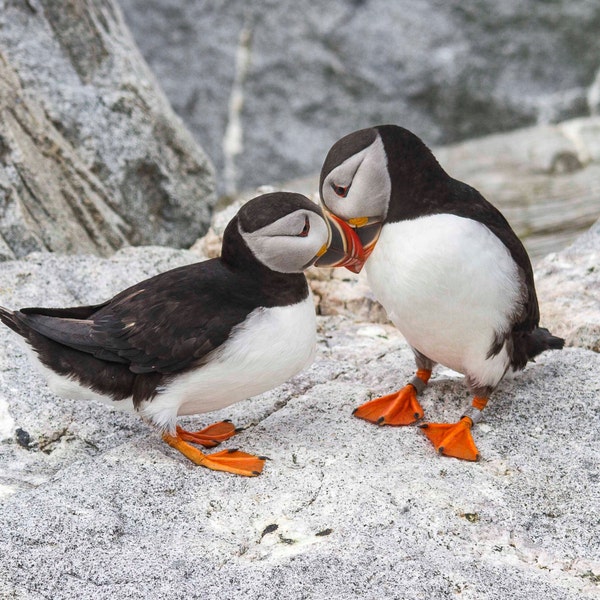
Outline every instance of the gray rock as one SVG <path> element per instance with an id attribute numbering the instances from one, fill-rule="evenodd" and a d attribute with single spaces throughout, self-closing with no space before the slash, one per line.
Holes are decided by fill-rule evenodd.
<path id="1" fill-rule="evenodd" d="M 225 445 L 270 456 L 262 477 L 248 479 L 196 468 L 167 446 L 137 418 L 90 403 L 55 398 L 33 372 L 10 331 L 0 328 L 0 471 L 2 479 L 0 506 L 0 597 L 22 599 L 159 599 L 177 597 L 212 599 L 405 598 L 541 599 L 576 600 L 599 597 L 600 551 L 596 534 L 598 462 L 594 441 L 598 439 L 599 354 L 578 348 L 544 354 L 516 380 L 502 383 L 475 434 L 483 459 L 475 464 L 438 457 L 418 428 L 378 428 L 350 417 L 352 408 L 371 397 L 397 388 L 411 376 L 414 367 L 410 349 L 393 327 L 356 322 L 342 317 L 319 317 L 319 351 L 314 366 L 279 388 L 214 414 L 181 420 L 189 428 L 228 417 L 247 429 Z M 0 303 L 12 307 L 30 304 L 58 305 L 97 301 L 136 279 L 198 258 L 190 252 L 136 247 L 119 253 L 113 259 L 35 255 L 23 261 L 4 263 L 0 269 Z M 456 420 L 469 401 L 459 377 L 440 369 L 421 400 L 430 419 Z"/>
<path id="2" fill-rule="evenodd" d="M 188 246 L 206 230 L 215 199 L 213 167 L 173 111 L 135 45 L 115 2 L 33 0 L 26 2 L 0 2 L 0 47 L 3 78 L 0 99 L 0 202 L 2 206 L 0 225 L 6 244 L 0 248 L 0 254 L 22 256 L 29 251 L 42 249 L 108 253 L 124 243 Z"/>
<path id="3" fill-rule="evenodd" d="M 593 0 L 525 3 L 512 0 L 493 4 L 482 2 L 402 2 L 333 0 L 307 3 L 282 1 L 204 3 L 187 0 L 119 0 L 141 50 L 176 109 L 212 157 L 219 173 L 220 188 L 228 193 L 317 171 L 329 146 L 347 132 L 376 123 L 395 122 L 416 131 L 429 144 L 444 143 L 587 114 L 598 109 L 600 39 L 597 33 L 600 6 Z"/>
<path id="4" fill-rule="evenodd" d="M 92 252 L 107 254 L 126 243 L 131 228 L 111 207 L 107 191 L 95 175 L 86 167 L 73 148 L 48 118 L 41 106 L 22 89 L 18 75 L 0 53 L 0 132 L 2 163 L 0 170 L 0 197 L 2 204 L 0 220 L 0 260 L 24 256 L 30 252 L 44 249 L 67 252 Z"/>
<path id="5" fill-rule="evenodd" d="M 538 265 L 535 273 L 540 301 L 540 309 L 543 316 L 543 323 L 555 333 L 564 337 L 568 345 L 587 348 L 600 353 L 600 219 L 590 230 L 581 236 L 571 245 L 560 252 L 549 255 Z"/>

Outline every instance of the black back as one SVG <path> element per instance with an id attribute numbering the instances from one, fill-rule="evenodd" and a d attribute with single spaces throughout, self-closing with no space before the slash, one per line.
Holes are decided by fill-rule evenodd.
<path id="1" fill-rule="evenodd" d="M 303 274 L 285 274 L 272 271 L 257 261 L 240 234 L 238 215 L 228 225 L 224 234 L 222 257 L 174 269 L 143 281 L 119 293 L 112 299 L 99 305 L 59 309 L 27 308 L 12 312 L 0 309 L 0 320 L 28 340 L 46 366 L 61 375 L 75 378 L 84 385 L 118 400 L 133 396 L 135 405 L 154 396 L 157 387 L 164 384 L 177 374 L 201 365 L 228 339 L 233 328 L 243 322 L 254 309 L 295 304 L 308 296 L 308 286 Z M 267 208 L 267 219 L 277 217 L 272 208 Z M 289 209 L 284 202 L 277 208 L 281 212 Z M 245 218 L 249 214 L 247 210 L 241 213 Z"/>

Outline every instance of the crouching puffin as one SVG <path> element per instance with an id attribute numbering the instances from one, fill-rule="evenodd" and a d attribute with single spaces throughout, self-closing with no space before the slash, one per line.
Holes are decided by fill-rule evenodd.
<path id="1" fill-rule="evenodd" d="M 225 229 L 221 257 L 177 268 L 140 282 L 101 304 L 71 308 L 24 308 L 14 312 L 0 307 L 0 319 L 24 339 L 54 392 L 65 397 L 102 400 L 118 408 L 137 411 L 143 419 L 159 428 L 164 441 L 196 464 L 210 469 L 251 476 L 261 473 L 265 459 L 232 449 L 206 455 L 188 442 L 211 448 L 237 432 L 231 422 L 219 422 L 199 432 L 187 432 L 176 425 L 177 415 L 191 415 L 219 409 L 277 386 L 307 366 L 313 358 L 316 339 L 315 310 L 303 271 L 326 251 L 330 230 L 318 206 L 300 194 L 274 193 L 255 198 L 243 206 Z"/>
<path id="2" fill-rule="evenodd" d="M 422 423 L 423 431 L 441 454 L 476 461 L 479 455 L 470 428 L 478 421 L 491 393 L 508 370 L 520 370 L 541 351 L 562 348 L 564 341 L 539 326 L 539 312 L 531 264 L 525 249 L 501 213 L 470 186 L 452 178 L 443 170 L 425 144 L 409 130 L 393 125 L 383 125 L 354 132 L 336 142 L 327 155 L 320 177 L 320 192 L 322 203 L 339 227 L 350 225 L 353 229 L 351 245 L 360 246 L 354 256 L 345 258 L 346 267 L 358 273 L 365 263 L 370 286 L 391 320 L 404 336 L 414 351 L 417 369 L 415 377 L 398 392 L 375 399 L 357 408 L 354 415 L 380 425 L 406 425 L 421 419 L 425 413 L 416 398 L 427 385 L 434 364 L 439 363 L 463 374 L 467 385 L 474 397 L 471 406 L 457 423 Z M 333 248 L 323 256 L 324 263 L 331 264 Z"/>

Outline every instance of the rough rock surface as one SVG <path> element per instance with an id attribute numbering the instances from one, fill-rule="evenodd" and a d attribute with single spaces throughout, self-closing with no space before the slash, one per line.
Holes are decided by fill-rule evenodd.
<path id="1" fill-rule="evenodd" d="M 95 175 L 87 168 L 38 103 L 24 92 L 17 74 L 0 53 L 0 137 L 1 141 L 0 194 L 2 205 L 0 220 L 0 259 L 18 258 L 33 251 L 45 249 L 66 252 L 92 252 L 107 254 L 126 243 L 130 227 L 111 207 L 107 191 Z"/>
<path id="2" fill-rule="evenodd" d="M 570 349 L 544 355 L 515 380 L 502 383 L 475 434 L 483 457 L 477 464 L 438 457 L 417 428 L 378 428 L 350 417 L 351 409 L 371 396 L 395 389 L 413 373 L 411 350 L 392 327 L 358 322 L 342 317 L 319 317 L 319 351 L 312 367 L 280 388 L 220 412 L 182 421 L 192 427 L 228 417 L 247 429 L 225 445 L 270 456 L 262 477 L 248 479 L 196 468 L 167 446 L 136 417 L 112 411 L 101 405 L 55 398 L 33 372 L 10 331 L 0 328 L 0 532 L 0 597 L 23 600 L 204 598 L 285 599 L 318 598 L 379 600 L 383 598 L 577 600 L 599 597 L 600 553 L 597 536 L 599 468 L 597 458 L 600 356 L 588 350 Z M 0 303 L 12 307 L 34 304 L 60 305 L 98 301 L 139 278 L 198 258 L 190 252 L 134 247 L 109 259 L 36 255 L 0 266 Z M 428 418 L 455 420 L 470 401 L 458 376 L 440 369 L 422 399 Z"/>
<path id="3" fill-rule="evenodd" d="M 460 0 L 411 2 L 327 0 L 308 4 L 290 0 L 212 3 L 189 0 L 120 0 L 133 35 L 172 103 L 216 163 L 222 189 L 228 193 L 317 171 L 326 149 L 343 134 L 375 123 L 392 122 L 407 125 L 431 144 L 454 141 L 538 123 L 547 123 L 600 110 L 599 34 L 600 6 L 595 0 L 583 0 L 536 3 L 515 0 L 493 3 Z"/>
<path id="4" fill-rule="evenodd" d="M 590 230 L 578 238 L 572 245 L 560 252 L 549 255 L 537 267 L 535 275 L 538 282 L 537 288 L 540 299 L 540 309 L 545 323 L 553 332 L 566 338 L 566 343 L 600 352 L 600 219 Z"/>
<path id="5" fill-rule="evenodd" d="M 70 0 L 63 2 L 40 0 L 13 2 L 0 0 L 0 232 L 4 240 L 0 255 L 20 257 L 33 250 L 51 250 L 107 253 L 124 243 L 188 246 L 206 230 L 215 199 L 213 168 L 169 104 L 137 48 L 114 0 Z"/>

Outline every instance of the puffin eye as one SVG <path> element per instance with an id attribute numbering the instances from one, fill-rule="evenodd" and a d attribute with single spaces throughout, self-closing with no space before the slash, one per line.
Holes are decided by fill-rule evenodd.
<path id="1" fill-rule="evenodd" d="M 337 196 L 344 198 L 347 196 L 350 186 L 339 186 L 333 183 L 332 182 L 332 187 Z"/>
<path id="2" fill-rule="evenodd" d="M 302 230 L 298 235 L 298 237 L 307 237 L 310 230 L 310 224 L 308 216 L 305 216 L 305 221 L 304 226 Z"/>

